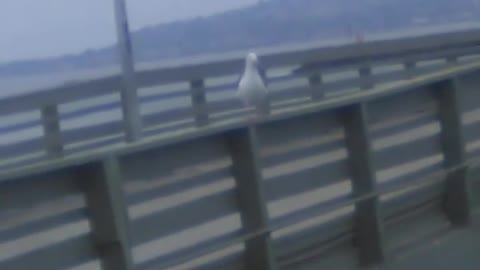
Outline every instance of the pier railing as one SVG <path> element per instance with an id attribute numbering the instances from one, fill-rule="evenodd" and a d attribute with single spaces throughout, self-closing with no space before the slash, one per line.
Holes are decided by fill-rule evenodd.
<path id="1" fill-rule="evenodd" d="M 0 269 L 192 269 L 298 269 L 302 266 L 331 269 L 335 266 L 353 269 L 358 265 L 371 265 L 395 260 L 400 248 L 430 237 L 431 232 L 465 228 L 472 224 L 478 187 L 475 175 L 480 142 L 479 84 L 480 64 L 474 57 L 480 32 L 467 31 L 454 33 L 321 48 L 302 48 L 262 54 L 261 58 L 273 75 L 273 115 L 250 124 L 246 117 L 247 112 L 229 94 L 242 67 L 242 59 L 238 57 L 139 71 L 135 76 L 139 88 L 181 82 L 191 86 L 186 91 L 149 89 L 140 99 L 143 105 L 152 104 L 154 113 L 143 113 L 142 138 L 132 142 L 124 142 L 122 118 L 108 117 L 99 122 L 63 128 L 76 118 L 93 120 L 110 110 L 117 110 L 120 100 L 107 95 L 117 95 L 122 81 L 119 75 L 0 100 L 1 115 L 40 110 L 42 115 L 11 127 L 10 134 L 39 126 L 43 128 L 42 136 L 2 146 L 3 168 L 0 173 Z M 191 100 L 192 106 L 155 111 L 157 102 L 181 97 Z M 72 102 L 104 96 L 106 103 L 94 102 L 83 107 Z M 443 63 L 417 65 L 418 61 L 439 60 Z M 210 80 L 231 75 L 228 82 Z M 355 76 L 344 78 L 344 72 L 353 72 Z M 65 103 L 80 107 L 62 109 Z M 385 68 L 391 65 L 403 68 Z"/>
<path id="2" fill-rule="evenodd" d="M 19 121 L 8 121 L 0 127 L 0 132 L 6 136 L 0 143 L 0 168 L 7 168 L 42 160 L 47 156 L 57 158 L 77 152 L 87 151 L 101 146 L 129 141 L 125 131 L 139 135 L 135 140 L 195 127 L 201 127 L 227 120 L 244 118 L 246 111 L 234 97 L 236 82 L 243 69 L 243 55 L 236 56 L 208 58 L 198 62 L 180 63 L 139 71 L 134 74 L 135 87 L 142 124 L 134 127 L 121 110 L 124 96 L 120 94 L 124 81 L 121 74 L 80 82 L 70 83 L 55 87 L 7 97 L 0 100 L 0 115 Z M 261 59 L 268 70 L 272 94 L 273 114 L 278 109 L 326 99 L 330 96 L 411 78 L 453 65 L 459 60 L 472 58 L 478 55 L 480 31 L 476 30 L 465 30 L 457 32 L 383 40 L 374 40 L 361 44 L 308 45 L 265 51 L 261 53 Z M 133 133 L 132 128 L 141 129 Z"/>

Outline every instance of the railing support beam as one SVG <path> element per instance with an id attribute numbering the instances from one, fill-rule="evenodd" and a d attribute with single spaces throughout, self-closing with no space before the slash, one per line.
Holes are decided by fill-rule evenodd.
<path id="1" fill-rule="evenodd" d="M 439 117 L 442 129 L 441 134 L 445 165 L 447 169 L 457 168 L 452 172 L 448 173 L 447 178 L 444 205 L 445 212 L 452 224 L 461 226 L 469 224 L 471 213 L 469 201 L 468 186 L 467 178 L 468 170 L 466 163 L 466 148 L 461 117 L 461 110 L 459 100 L 459 95 L 458 82 L 455 78 L 438 83 L 436 86 L 438 102 Z"/>
<path id="2" fill-rule="evenodd" d="M 236 180 L 241 218 L 243 226 L 247 232 L 255 232 L 264 231 L 269 228 L 269 221 L 264 192 L 260 161 L 258 151 L 258 142 L 255 127 L 249 127 L 232 131 L 227 135 L 227 139 L 233 163 L 233 174 Z M 246 250 L 247 269 L 256 269 L 273 270 L 278 269 L 277 264 L 272 245 L 270 234 L 266 232 L 247 240 L 245 244 Z"/>
<path id="3" fill-rule="evenodd" d="M 190 82 L 190 87 L 192 103 L 195 122 L 197 126 L 206 126 L 209 122 L 208 108 L 205 91 L 204 80 L 198 79 L 199 80 L 194 80 Z"/>
<path id="4" fill-rule="evenodd" d="M 124 196 L 122 183 L 122 179 L 118 162 L 116 158 L 111 157 L 103 162 L 95 162 L 87 165 L 81 166 L 78 170 L 80 184 L 84 187 L 88 209 L 90 214 L 90 220 L 95 243 L 101 257 L 102 270 L 129 270 L 133 269 L 128 223 L 127 207 Z"/>
<path id="5" fill-rule="evenodd" d="M 375 167 L 373 163 L 371 141 L 370 135 L 368 129 L 368 117 L 365 103 L 359 103 L 341 109 L 341 118 L 344 125 L 346 142 L 352 179 L 353 193 L 354 197 L 364 196 L 368 194 L 375 194 L 377 190 Z M 379 209 L 378 196 L 373 196 L 372 198 L 366 199 L 355 204 L 355 240 L 358 246 L 360 263 L 365 266 L 376 264 L 383 262 L 385 258 L 384 242 L 382 221 Z"/>
<path id="6" fill-rule="evenodd" d="M 45 148 L 48 156 L 53 158 L 62 157 L 64 152 L 63 143 L 60 124 L 60 118 L 57 105 L 49 105 L 42 107 L 41 112 L 42 125 L 43 127 L 45 144 Z"/>
<path id="7" fill-rule="evenodd" d="M 323 98 L 325 94 L 324 92 L 322 76 L 320 73 L 315 73 L 309 77 L 309 84 L 311 92 L 311 96 L 312 100 L 318 100 Z"/>
<path id="8" fill-rule="evenodd" d="M 372 68 L 369 66 L 365 65 L 365 66 L 360 67 L 358 71 L 360 79 L 360 86 L 362 90 L 365 90 L 370 89 L 374 87 L 374 83 L 372 73 Z"/>
<path id="9" fill-rule="evenodd" d="M 448 56 L 446 59 L 447 64 L 454 65 L 458 63 L 458 57 L 456 56 Z"/>
<path id="10" fill-rule="evenodd" d="M 415 61 L 408 61 L 404 63 L 405 67 L 406 76 L 409 80 L 410 79 L 414 78 L 416 74 L 415 75 L 416 70 L 415 70 L 417 65 Z"/>

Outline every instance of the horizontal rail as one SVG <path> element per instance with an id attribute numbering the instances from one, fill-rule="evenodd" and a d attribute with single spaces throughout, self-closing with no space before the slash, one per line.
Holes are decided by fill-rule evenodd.
<path id="1" fill-rule="evenodd" d="M 122 129 L 123 123 L 118 102 L 110 102 L 105 104 L 95 105 L 77 110 L 61 113 L 57 119 L 61 122 L 62 129 L 61 136 L 56 136 L 56 144 L 64 148 L 67 155 L 81 151 L 86 151 L 93 148 L 118 143 L 124 140 Z M 143 114 L 144 129 L 143 136 L 151 136 L 194 127 L 193 110 L 187 106 L 159 109 L 160 104 L 155 108 L 149 103 L 157 99 L 157 95 L 143 97 L 146 106 L 155 110 Z M 238 101 L 232 98 L 223 98 L 217 100 L 213 100 L 208 104 L 209 117 L 212 122 L 223 122 L 244 117 L 248 110 L 243 110 Z M 19 157 L 34 152 L 40 154 L 48 148 L 41 133 L 6 145 L 0 149 L 0 159 L 5 158 Z M 276 110 L 299 106 L 298 102 L 287 105 L 283 104 L 300 97 L 306 97 L 299 103 L 308 103 L 308 86 L 303 84 L 297 84 L 281 89 L 272 91 L 272 96 L 274 115 Z M 322 99 L 329 99 L 338 93 L 342 93 L 345 89 L 354 88 L 361 83 L 361 79 L 354 77 L 325 82 L 323 86 L 326 96 Z M 371 75 L 374 85 L 398 81 L 403 81 L 406 75 L 403 71 L 386 71 Z M 23 124 L 3 127 L 7 136 L 16 140 L 15 133 L 17 132 L 25 134 L 26 128 L 38 128 L 40 120 L 29 120 Z M 420 67 L 416 69 L 417 77 L 449 67 L 444 65 Z M 101 123 L 93 123 L 72 128 L 70 123 L 91 121 L 87 119 L 95 121 L 99 116 Z M 232 91 L 231 89 L 215 88 L 218 93 Z M 275 79 L 278 87 L 285 80 Z M 4 166 L 0 165 L 1 170 L 11 166 Z"/>
<path id="2" fill-rule="evenodd" d="M 0 181 L 16 175 L 21 175 L 30 174 L 38 170 L 50 170 L 55 168 L 59 168 L 92 160 L 99 160 L 111 154 L 118 155 L 126 155 L 130 153 L 145 150 L 155 146 L 158 147 L 206 136 L 238 128 L 246 127 L 248 123 L 246 119 L 229 119 L 223 122 L 213 123 L 208 126 L 201 129 L 194 128 L 175 131 L 168 133 L 147 137 L 141 141 L 129 144 L 121 143 L 92 150 L 87 153 L 79 153 L 63 157 L 61 160 L 47 160 L 22 169 L 14 169 L 4 170 L 0 172 Z M 369 90 L 331 98 L 317 102 L 304 104 L 280 110 L 273 114 L 265 120 L 259 119 L 254 120 L 254 124 L 259 124 L 289 119 L 310 113 L 321 111 L 325 111 L 344 106 L 361 102 L 366 102 L 388 96 L 413 91 L 426 86 L 432 83 L 450 78 L 475 72 L 480 68 L 480 63 L 474 62 L 438 71 L 406 81 L 401 81 L 395 82 Z"/>
<path id="3" fill-rule="evenodd" d="M 122 121 L 120 113 L 119 113 L 98 124 L 94 123 L 90 125 L 71 129 L 64 127 L 62 134 L 62 138 L 58 140 L 66 148 L 70 145 L 107 137 L 115 136 L 118 141 L 122 141 Z M 192 108 L 183 106 L 142 115 L 142 119 L 146 130 L 156 129 L 155 133 L 159 133 L 171 131 L 184 128 L 192 127 L 194 123 L 190 116 L 192 115 Z M 212 120 L 216 121 L 243 116 L 245 112 L 240 106 L 239 102 L 232 98 L 226 98 L 221 100 L 210 102 L 208 108 L 211 113 Z M 59 120 L 62 124 L 90 117 L 95 118 L 94 115 L 100 115 L 104 112 L 119 110 L 119 102 L 113 102 L 105 104 L 96 105 L 71 112 L 63 113 L 59 116 Z M 36 151 L 43 151 L 43 143 L 44 139 L 40 137 L 36 137 L 6 146 L 0 149 L 0 158 L 16 156 Z M 274 109 L 282 107 L 281 102 L 296 98 L 300 95 L 306 95 L 307 88 L 293 87 L 273 92 L 271 96 L 274 103 L 273 105 Z M 333 93 L 354 87 L 361 81 L 357 78 L 348 79 L 325 83 L 323 87 L 326 93 Z M 405 75 L 401 72 L 387 72 L 372 76 L 374 83 L 382 84 L 390 81 L 401 80 Z M 20 132 L 28 128 L 34 128 L 40 125 L 40 120 L 38 119 L 11 126 L 4 127 L 1 132 L 7 132 L 11 134 L 15 132 Z M 438 68 L 434 69 L 430 68 L 417 70 L 418 76 Z M 151 102 L 157 99 L 157 95 L 149 97 L 149 101 L 145 97 L 145 102 Z M 229 89 L 221 89 L 226 93 Z"/>
<path id="4" fill-rule="evenodd" d="M 142 137 L 191 129 L 195 127 L 207 127 L 215 123 L 243 118 L 247 112 L 233 96 L 236 84 L 230 81 L 210 86 L 209 80 L 221 76 L 241 73 L 243 59 L 239 57 L 221 57 L 214 60 L 206 60 L 201 63 L 189 63 L 160 67 L 156 69 L 139 71 L 134 75 L 137 88 L 174 82 L 190 83 L 190 89 L 164 92 L 160 88 L 150 95 L 138 95 L 139 114 L 135 121 L 127 121 L 125 107 L 131 107 L 122 100 L 127 96 L 120 90 L 124 88 L 124 78 L 118 75 L 41 90 L 23 95 L 11 96 L 0 100 L 0 113 L 13 118 L 19 113 L 32 110 L 42 112 L 41 119 L 30 119 L 22 123 L 6 125 L 0 128 L 10 143 L 3 142 L 4 147 L 0 151 L 0 159 L 7 159 L 5 165 L 0 161 L 0 171 L 25 162 L 20 160 L 33 153 L 51 158 L 58 158 L 80 151 L 85 151 Z M 327 46 L 311 45 L 302 48 L 291 48 L 266 51 L 261 56 L 267 67 L 274 71 L 278 68 L 290 69 L 288 74 L 270 76 L 272 107 L 276 116 L 278 111 L 293 109 L 310 102 L 327 100 L 343 91 L 360 88 L 366 90 L 378 85 L 412 79 L 434 72 L 438 69 L 446 69 L 466 62 L 450 60 L 463 57 L 480 55 L 479 46 L 475 44 L 476 30 L 466 30 L 460 32 L 436 34 L 426 36 L 397 38 L 388 40 L 373 40 L 363 44 L 335 44 Z M 152 82 L 148 77 L 149 72 L 161 72 L 174 69 L 175 76 L 186 75 L 187 80 L 162 81 Z M 95 104 L 72 110 L 70 102 L 80 101 L 86 98 L 100 98 L 100 100 L 92 100 Z M 232 73 L 226 68 L 221 68 L 223 74 L 207 71 L 211 68 L 230 66 L 235 59 L 239 64 Z M 446 63 L 422 66 L 420 61 L 441 60 Z M 36 135 L 27 135 L 29 129 L 37 129 L 43 125 L 43 133 Z M 70 126 L 92 119 L 97 120 L 101 121 L 80 127 Z M 165 80 L 169 78 L 167 73 L 154 75 L 155 80 Z M 358 72 L 357 76 L 343 78 L 345 73 Z M 400 65 L 400 70 L 389 70 L 388 65 Z M 28 138 L 15 138 L 16 132 L 25 134 Z M 173 100 L 166 108 L 161 108 L 168 98 Z M 209 73 L 201 76 L 187 74 L 201 72 Z M 304 54 L 310 54 L 308 61 L 302 59 Z M 133 138 L 129 128 L 136 131 Z M 291 86 L 282 89 L 283 84 Z M 179 101 L 177 108 L 172 105 Z M 67 111 L 62 113 L 63 105 Z"/>

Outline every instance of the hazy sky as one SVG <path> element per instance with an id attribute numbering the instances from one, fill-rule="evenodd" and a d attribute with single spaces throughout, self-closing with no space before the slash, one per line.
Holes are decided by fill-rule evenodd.
<path id="1" fill-rule="evenodd" d="M 105 46 L 114 42 L 115 38 L 115 30 L 113 8 L 113 0 L 0 0 L 0 63 L 15 60 L 37 58 L 80 52 L 88 48 Z M 128 11 L 132 30 L 148 25 L 201 15 L 206 15 L 251 4 L 259 0 L 127 0 Z"/>

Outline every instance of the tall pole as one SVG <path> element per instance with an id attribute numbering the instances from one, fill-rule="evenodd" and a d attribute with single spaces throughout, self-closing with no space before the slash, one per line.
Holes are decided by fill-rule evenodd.
<path id="1" fill-rule="evenodd" d="M 137 94 L 137 87 L 135 81 L 135 75 L 133 53 L 129 29 L 128 19 L 125 0 L 115 0 L 115 16 L 118 42 L 117 45 L 118 51 L 122 64 L 122 68 L 123 86 L 121 90 L 121 99 L 123 116 L 124 120 L 123 121 L 126 139 L 129 143 L 137 140 L 141 137 L 142 127 L 142 122 L 138 97 Z"/>

